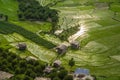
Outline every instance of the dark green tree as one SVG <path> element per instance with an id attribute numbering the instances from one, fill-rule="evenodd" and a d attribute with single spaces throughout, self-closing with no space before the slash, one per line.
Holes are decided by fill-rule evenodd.
<path id="1" fill-rule="evenodd" d="M 58 77 L 62 80 L 63 80 L 66 75 L 68 74 L 68 71 L 64 69 L 65 70 L 61 70 L 58 74 Z"/>
<path id="2" fill-rule="evenodd" d="M 54 77 L 56 78 L 53 78 L 53 80 L 62 80 L 58 77 Z"/>
<path id="3" fill-rule="evenodd" d="M 73 76 L 72 75 L 69 75 L 65 76 L 64 80 L 73 80 Z"/>
<path id="4" fill-rule="evenodd" d="M 70 61 L 69 59 L 69 66 L 73 67 L 75 64 L 75 62 L 73 58 L 72 57 Z"/>

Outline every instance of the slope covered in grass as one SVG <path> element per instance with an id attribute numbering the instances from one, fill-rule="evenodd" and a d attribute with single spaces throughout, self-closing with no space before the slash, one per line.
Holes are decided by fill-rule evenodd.
<path id="1" fill-rule="evenodd" d="M 0 0 L 0 13 L 7 15 L 8 15 L 9 19 L 12 20 L 17 20 L 17 16 L 18 4 L 16 0 Z"/>

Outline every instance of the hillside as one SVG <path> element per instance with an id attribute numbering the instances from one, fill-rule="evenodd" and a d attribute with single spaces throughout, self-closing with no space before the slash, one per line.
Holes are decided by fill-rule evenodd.
<path id="1" fill-rule="evenodd" d="M 69 70 L 71 69 L 68 64 L 69 60 L 73 57 L 75 61 L 75 65 L 76 66 L 72 67 L 72 70 L 76 69 L 77 67 L 86 68 L 90 69 L 91 74 L 97 76 L 98 80 L 119 80 L 120 76 L 120 68 L 119 70 L 120 64 L 120 13 L 120 6 L 118 2 L 120 0 L 110 0 L 110 2 L 114 2 L 115 3 L 110 4 L 111 8 L 108 8 L 109 5 L 104 4 L 100 4 L 93 2 L 90 0 L 66 0 L 58 3 L 50 8 L 55 9 L 59 11 L 59 20 L 58 24 L 59 26 L 58 31 L 61 30 L 66 30 L 76 25 L 80 25 L 80 29 L 77 34 L 75 34 L 71 35 L 67 41 L 64 41 L 54 35 L 41 33 L 42 31 L 45 32 L 49 32 L 53 25 L 49 22 L 37 21 L 19 21 L 17 17 L 18 4 L 16 0 L 0 0 L 0 13 L 6 14 L 9 18 L 9 22 L 0 21 L 0 42 L 2 43 L 6 43 L 2 40 L 4 39 L 8 45 L 12 46 L 9 50 L 9 51 L 17 54 L 24 58 L 27 56 L 33 56 L 42 61 L 49 63 L 49 64 L 56 59 L 60 59 L 62 61 L 62 65 L 68 69 Z M 64 56 L 58 56 L 56 52 L 52 49 L 56 46 L 60 44 L 64 43 L 68 44 L 68 41 L 72 41 L 73 40 L 77 40 L 80 44 L 80 49 L 78 50 L 73 50 L 69 48 Z M 15 46 L 21 42 L 25 42 L 28 46 L 26 51 L 24 52 L 19 51 Z M 37 0 L 41 4 L 45 5 L 58 0 Z M 0 46 L 1 47 L 6 48 L 5 44 Z M 109 2 L 108 0 L 101 0 L 104 2 Z"/>

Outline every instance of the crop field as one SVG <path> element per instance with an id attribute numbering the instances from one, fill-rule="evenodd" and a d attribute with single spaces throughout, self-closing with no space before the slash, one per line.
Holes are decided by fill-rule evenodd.
<path id="1" fill-rule="evenodd" d="M 118 15 L 114 15 L 114 10 L 118 9 L 115 7 L 120 7 L 118 4 L 112 4 L 113 8 L 112 10 L 104 9 L 105 8 L 100 9 L 96 9 L 93 5 L 86 6 L 82 5 L 89 0 L 81 0 L 81 2 L 78 0 L 66 0 L 64 1 L 59 3 L 51 8 L 59 10 L 59 21 L 58 23 L 60 26 L 59 30 L 65 30 L 79 24 L 82 29 L 83 27 L 85 31 L 83 31 L 82 35 L 78 36 L 77 41 L 80 42 L 80 50 L 72 50 L 69 48 L 67 52 L 64 56 L 58 57 L 62 62 L 62 65 L 68 68 L 69 69 L 71 69 L 69 66 L 68 65 L 68 61 L 73 57 L 75 61 L 75 65 L 72 69 L 73 70 L 77 67 L 81 67 L 90 69 L 91 74 L 96 75 L 98 76 L 98 80 L 119 80 L 120 75 L 120 24 L 120 12 L 116 13 Z M 62 41 L 57 37 L 53 35 L 49 34 L 39 34 L 40 31 L 49 31 L 51 28 L 51 24 L 47 22 L 32 22 L 26 21 L 22 22 L 15 20 L 17 21 L 13 20 L 18 18 L 17 17 L 12 15 L 16 15 L 15 10 L 18 10 L 14 6 L 18 5 L 16 4 L 14 5 L 9 7 L 9 11 L 8 8 L 3 6 L 9 4 L 16 3 L 17 2 L 11 2 L 15 0 L 13 0 L 7 1 L 9 0 L 0 0 L 0 12 L 5 12 L 3 13 L 8 14 L 10 11 L 11 13 L 9 14 L 10 18 L 10 23 L 11 23 L 15 24 L 13 25 L 4 22 L 0 22 L 0 44 L 4 44 L 5 43 L 11 45 L 10 51 L 17 53 L 24 57 L 25 56 L 34 56 L 39 59 L 46 62 L 50 63 L 51 62 L 55 59 L 57 58 L 57 53 L 52 49 L 57 45 L 62 43 L 65 41 Z M 14 47 L 20 42 L 25 42 L 27 45 L 27 51 L 25 52 L 21 52 Z M 48 4 L 51 0 L 37 0 L 44 5 Z M 7 46 L 5 45 L 1 45 L 0 47 L 3 46 Z M 102 76 L 107 76 L 105 77 L 100 77 Z"/>

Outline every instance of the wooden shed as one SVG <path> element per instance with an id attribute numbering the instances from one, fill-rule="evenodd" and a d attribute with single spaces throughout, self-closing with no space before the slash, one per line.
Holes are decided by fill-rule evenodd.
<path id="1" fill-rule="evenodd" d="M 41 77 L 37 77 L 33 80 L 52 80 L 49 78 Z"/>
<path id="2" fill-rule="evenodd" d="M 49 73 L 54 69 L 50 66 L 47 66 L 44 70 L 43 72 L 48 74 Z"/>
<path id="3" fill-rule="evenodd" d="M 61 65 L 61 61 L 59 60 L 55 60 L 53 64 L 54 67 L 60 67 Z"/>
<path id="4" fill-rule="evenodd" d="M 6 80 L 12 77 L 13 75 L 14 77 L 14 75 L 7 72 L 1 71 L 0 72 L 0 80 Z"/>
<path id="5" fill-rule="evenodd" d="M 24 43 L 19 43 L 17 46 L 19 50 L 25 50 L 27 47 L 28 46 Z"/>
<path id="6" fill-rule="evenodd" d="M 79 42 L 75 41 L 74 41 L 72 42 L 71 43 L 71 47 L 74 49 L 79 49 L 80 47 L 80 46 Z"/>
<path id="7" fill-rule="evenodd" d="M 67 46 L 63 44 L 61 45 L 60 45 L 57 47 L 56 48 L 57 53 L 62 54 L 66 53 L 67 49 Z"/>

